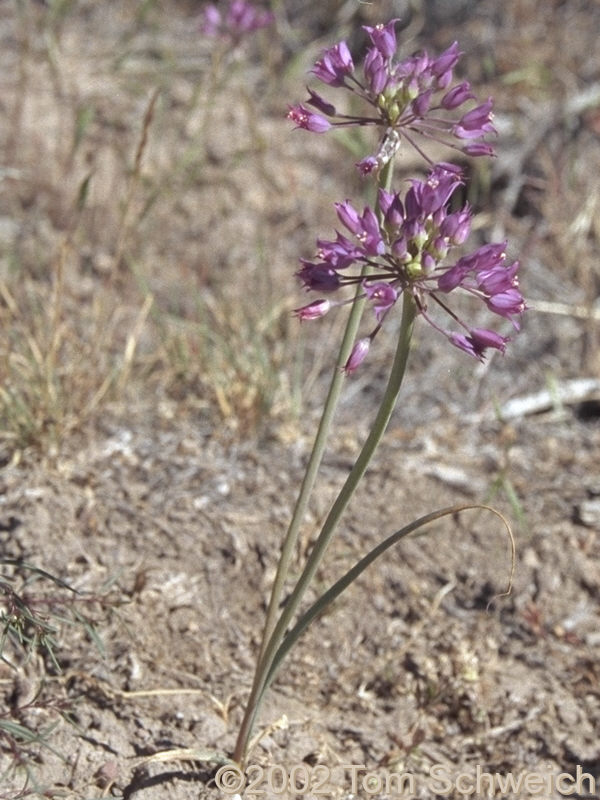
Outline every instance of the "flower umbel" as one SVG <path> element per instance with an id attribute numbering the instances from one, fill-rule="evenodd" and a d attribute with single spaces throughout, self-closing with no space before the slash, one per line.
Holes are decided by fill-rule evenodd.
<path id="1" fill-rule="evenodd" d="M 446 305 L 445 296 L 459 288 L 484 302 L 490 311 L 511 321 L 516 330 L 525 304 L 518 287 L 518 261 L 506 265 L 505 243 L 487 244 L 447 265 L 450 250 L 465 241 L 470 232 L 471 212 L 468 205 L 456 211 L 449 211 L 448 202 L 462 180 L 460 170 L 451 164 L 437 164 L 424 181 L 413 179 L 405 195 L 379 190 L 380 223 L 373 210 L 368 207 L 360 214 L 349 201 L 336 204 L 339 221 L 354 236 L 353 240 L 339 233 L 334 241 L 318 240 L 317 261 L 302 260 L 302 269 L 297 273 L 308 290 L 334 292 L 348 285 L 362 284 L 365 298 L 372 304 L 377 323 L 372 333 L 362 341 L 360 352 L 352 354 L 345 371 L 353 371 L 367 355 L 368 347 L 403 292 L 410 292 L 414 298 L 419 314 L 455 346 L 482 361 L 489 348 L 504 352 L 509 339 L 491 330 L 471 327 Z M 442 308 L 465 332 L 454 332 L 440 327 L 427 312 L 431 300 Z M 338 303 L 320 300 L 295 311 L 301 319 L 314 319 L 322 316 Z M 361 275 L 350 271 L 352 266 L 360 267 Z"/>
<path id="2" fill-rule="evenodd" d="M 424 52 L 401 61 L 395 60 L 396 46 L 395 24 L 397 19 L 385 25 L 363 26 L 371 41 L 362 64 L 362 76 L 358 75 L 349 49 L 343 41 L 325 51 L 311 72 L 321 81 L 332 87 L 344 88 L 364 100 L 369 109 L 368 115 L 356 116 L 338 113 L 335 107 L 310 88 L 307 103 L 321 113 L 312 114 L 302 105 L 291 106 L 287 115 L 298 127 L 321 134 L 333 126 L 372 125 L 383 128 L 377 152 L 362 159 L 356 166 L 364 176 L 377 171 L 391 159 L 404 139 L 417 149 L 432 165 L 416 138 L 434 139 L 472 156 L 493 155 L 493 147 L 482 138 L 496 132 L 492 122 L 492 98 L 462 113 L 458 111 L 466 103 L 476 99 L 468 82 L 453 83 L 453 70 L 461 56 L 456 41 L 436 59 Z"/>

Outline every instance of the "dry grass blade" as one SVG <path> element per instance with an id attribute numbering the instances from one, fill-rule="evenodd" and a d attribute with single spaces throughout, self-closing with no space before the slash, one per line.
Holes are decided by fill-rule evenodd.
<path id="1" fill-rule="evenodd" d="M 149 131 L 154 115 L 155 106 L 160 93 L 160 89 L 155 89 L 151 95 L 144 115 L 141 132 L 134 158 L 134 165 L 130 176 L 119 227 L 111 275 L 113 279 L 120 265 L 129 231 L 130 217 L 133 203 L 140 178 L 143 155 L 147 144 Z"/>
<path id="2" fill-rule="evenodd" d="M 528 303 L 531 310 L 540 313 L 551 314 L 589 320 L 600 320 L 600 308 L 592 307 L 588 307 L 581 305 L 572 305 L 556 301 L 535 300 Z"/>

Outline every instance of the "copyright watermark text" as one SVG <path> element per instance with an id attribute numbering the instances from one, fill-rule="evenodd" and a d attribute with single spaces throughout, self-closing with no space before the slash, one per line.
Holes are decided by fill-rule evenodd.
<path id="1" fill-rule="evenodd" d="M 425 785 L 428 790 L 439 796 L 450 796 L 453 792 L 465 797 L 489 798 L 510 793 L 542 799 L 558 793 L 565 796 L 580 795 L 595 795 L 597 783 L 600 789 L 600 781 L 577 765 L 575 774 L 546 772 L 519 772 L 495 773 L 487 772 L 479 765 L 468 771 L 452 773 L 447 765 L 432 765 L 428 777 L 407 772 L 396 772 L 385 769 L 369 770 L 365 765 L 343 764 L 331 768 L 322 764 L 311 766 L 304 762 L 288 766 L 274 764 L 266 766 L 250 765 L 244 770 L 232 763 L 220 767 L 215 776 L 216 786 L 226 795 L 238 794 L 275 796 L 296 795 L 328 796 L 334 794 L 340 787 L 350 792 L 371 795 L 386 794 L 406 800 L 417 796 L 420 787 Z"/>

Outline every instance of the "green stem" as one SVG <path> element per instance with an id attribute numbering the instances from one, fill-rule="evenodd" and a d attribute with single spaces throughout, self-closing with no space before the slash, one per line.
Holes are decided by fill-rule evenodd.
<path id="1" fill-rule="evenodd" d="M 271 594 L 252 687 L 234 751 L 234 760 L 240 763 L 245 757 L 252 725 L 262 694 L 264 679 L 268 666 L 265 662 L 266 650 L 274 633 L 281 599 L 302 523 L 324 453 L 329 433 L 342 388 L 345 375 L 342 369 L 349 357 L 357 334 L 366 299 L 358 297 L 363 291 L 360 283 L 353 302 L 340 348 L 336 365 L 309 460 L 289 527 L 283 545 Z M 383 168 L 379 177 L 378 185 L 389 191 L 393 173 L 393 159 Z"/>
<path id="2" fill-rule="evenodd" d="M 284 541 L 272 589 L 252 687 L 239 733 L 233 757 L 236 762 L 241 763 L 245 756 L 252 723 L 258 702 L 258 698 L 264 676 L 262 665 L 267 645 L 275 627 L 280 602 L 301 527 L 327 443 L 328 436 L 342 388 L 345 375 L 342 368 L 349 357 L 358 329 L 364 308 L 365 300 L 358 297 L 363 288 L 359 285 L 357 296 L 353 302 L 340 348 L 338 358 L 311 453 L 291 520 Z"/>
<path id="3" fill-rule="evenodd" d="M 302 523 L 324 453 L 328 436 L 342 388 L 345 375 L 342 369 L 350 354 L 357 332 L 364 307 L 364 299 L 356 298 L 352 305 L 341 345 L 337 363 L 331 382 L 311 453 L 303 479 L 290 524 L 283 545 L 271 594 L 263 636 L 259 659 L 263 656 L 265 648 L 275 626 L 280 601 Z"/>
<path id="4" fill-rule="evenodd" d="M 394 362 L 383 398 L 372 428 L 357 459 L 327 517 L 297 584 L 279 618 L 265 647 L 258 666 L 253 687 L 234 753 L 234 760 L 241 764 L 245 759 L 249 737 L 278 648 L 309 584 L 315 574 L 344 511 L 365 472 L 372 457 L 385 431 L 395 406 L 407 363 L 416 309 L 414 300 L 409 292 L 404 292 L 402 320 Z"/>
<path id="5" fill-rule="evenodd" d="M 366 300 L 358 296 L 364 292 L 359 282 L 355 299 L 352 305 L 340 348 L 337 362 L 331 382 L 309 460 L 287 533 L 283 544 L 269 603 L 265 625 L 258 658 L 258 666 L 263 658 L 266 646 L 275 626 L 281 598 L 301 526 L 324 453 L 329 433 L 343 384 L 344 375 L 343 368 L 349 357 L 355 340 Z M 379 182 L 382 187 L 389 191 L 393 172 L 391 161 L 381 171 Z"/>

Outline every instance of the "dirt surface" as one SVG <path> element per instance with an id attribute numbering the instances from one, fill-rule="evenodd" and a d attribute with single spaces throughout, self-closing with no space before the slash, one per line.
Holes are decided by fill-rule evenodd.
<path id="1" fill-rule="evenodd" d="M 260 724 L 282 728 L 263 737 L 251 757 L 252 764 L 360 764 L 413 774 L 424 781 L 431 764 L 442 764 L 452 776 L 478 764 L 493 772 L 574 772 L 578 763 L 598 777 L 599 675 L 598 593 L 600 589 L 597 455 L 600 439 L 598 420 L 581 420 L 568 408 L 561 417 L 551 412 L 503 426 L 490 412 L 471 422 L 453 418 L 432 426 L 404 427 L 398 418 L 333 547 L 316 586 L 331 582 L 384 535 L 432 507 L 484 497 L 502 467 L 510 443 L 510 476 L 523 507 L 524 521 L 518 530 L 518 562 L 512 596 L 487 604 L 505 588 L 510 567 L 509 547 L 501 527 L 479 512 L 465 513 L 457 523 L 437 524 L 428 536 L 403 543 L 381 564 L 371 569 L 305 637 L 268 699 Z M 308 441 L 222 447 L 206 433 L 156 417 L 145 408 L 127 420 L 107 419 L 92 441 L 48 464 L 4 469 L 2 489 L 5 552 L 52 569 L 80 591 L 96 593 L 109 582 L 122 603 L 107 617 L 96 612 L 104 655 L 86 637 L 69 635 L 69 651 L 57 653 L 63 671 L 46 690 L 54 699 L 70 698 L 73 725 L 62 722 L 51 743 L 66 760 L 41 752 L 38 775 L 71 796 L 94 797 L 108 777 L 124 796 L 197 798 L 209 774 L 189 763 L 140 765 L 143 756 L 176 748 L 214 748 L 229 753 L 250 679 L 258 632 L 282 529 L 301 474 Z M 327 458 L 312 515 L 320 518 L 356 452 L 356 428 L 346 428 Z M 35 662 L 19 678 L 18 704 L 25 704 L 37 687 Z M 40 724 L 45 712 L 39 711 L 21 716 Z M 315 524 L 311 514 L 303 547 Z"/>
<path id="2" fill-rule="evenodd" d="M 552 776 L 591 773 L 600 797 L 600 378 L 598 310 L 598 104 L 565 107 L 599 85 L 600 67 L 592 52 L 600 26 L 597 3 L 553 2 L 551 15 L 538 3 L 513 0 L 499 17 L 494 3 L 459 3 L 449 21 L 436 3 L 426 3 L 415 43 L 439 49 L 457 37 L 483 90 L 498 92 L 499 126 L 507 132 L 491 177 L 495 199 L 481 209 L 480 227 L 491 239 L 509 238 L 511 251 L 523 259 L 522 288 L 530 303 L 561 303 L 549 312 L 531 310 L 506 356 L 478 365 L 419 328 L 402 398 L 384 443 L 347 513 L 314 586 L 322 591 L 387 534 L 438 506 L 489 500 L 514 522 L 517 556 L 512 593 L 503 597 L 511 569 L 510 545 L 500 523 L 481 510 L 433 525 L 427 536 L 406 540 L 363 575 L 305 635 L 267 697 L 249 762 L 266 770 L 260 786 L 270 798 L 268 768 L 302 764 L 315 775 L 319 764 L 330 769 L 328 797 L 465 797 L 472 784 L 455 782 L 478 768 L 504 776 L 549 775 L 540 797 L 563 797 Z M 80 593 L 77 607 L 95 628 L 58 625 L 56 663 L 41 655 L 0 665 L 0 689 L 7 718 L 38 731 L 54 724 L 48 747 L 23 746 L 30 788 L 41 796 L 72 798 L 124 797 L 145 800 L 222 797 L 213 780 L 215 767 L 189 750 L 231 753 L 246 699 L 280 543 L 303 473 L 333 354 L 321 347 L 338 329 L 334 327 L 305 327 L 307 372 L 301 415 L 279 414 L 276 407 L 247 435 L 229 417 L 231 402 L 199 381 L 185 383 L 180 393 L 162 385 L 147 364 L 153 333 L 141 344 L 141 366 L 126 397 L 105 405 L 48 447 L 6 448 L 0 476 L 0 546 L 4 559 L 23 559 L 59 577 Z M 227 276 L 239 265 L 242 235 L 225 213 L 234 196 L 246 198 L 245 231 L 270 245 L 286 296 L 297 290 L 290 278 L 297 256 L 309 252 L 325 209 L 353 186 L 347 177 L 335 179 L 336 148 L 284 132 L 271 88 L 272 114 L 256 124 L 269 144 L 230 174 L 233 195 L 215 194 L 216 166 L 234 140 L 216 137 L 209 188 L 200 181 L 179 198 L 180 213 L 160 240 L 149 239 L 150 222 L 128 243 L 150 261 L 173 248 L 182 259 L 186 226 L 198 211 L 207 227 L 199 263 L 173 261 L 147 279 L 159 302 L 186 305 L 182 277 L 218 263 Z M 348 383 L 294 564 L 297 571 L 364 438 L 381 392 L 394 331 L 384 331 L 367 366 Z M 190 50 L 194 4 L 165 3 L 137 25 L 124 13 L 134 50 L 181 41 L 181 58 Z M 83 92 L 92 67 L 82 54 L 93 29 L 98 53 L 107 55 L 117 18 L 86 11 L 63 22 L 61 52 L 81 64 L 79 91 Z M 402 772 L 415 782 L 402 792 L 353 785 L 344 764 L 364 765 L 378 776 Z M 1 797 L 16 797 L 27 775 L 11 748 L 0 750 Z M 207 197 L 219 197 L 222 229 L 208 223 Z M 316 14 L 303 14 L 306 43 L 322 32 Z M 175 90 L 185 98 L 194 79 L 181 68 Z M 7 52 L 17 53 L 9 15 L 3 11 Z M 362 20 L 393 15 L 382 5 L 361 9 Z M 495 47 L 495 75 L 486 74 L 485 50 Z M 526 797 L 534 792 L 495 789 L 489 796 Z M 430 771 L 436 764 L 447 780 L 432 787 Z M 154 141 L 150 165 L 161 164 L 161 142 Z M 107 98 L 112 73 L 98 71 L 108 84 L 94 89 Z M 66 283 L 99 279 L 74 270 Z M 64 230 L 57 221 L 46 233 L 54 243 Z M 218 107 L 213 125 L 238 112 Z M 242 79 L 255 92 L 255 63 Z M 526 41 L 538 41 L 534 60 L 526 54 Z M 141 100 L 130 112 L 137 122 L 146 105 Z M 37 580 L 30 592 L 48 592 L 48 585 Z M 163 761 L 148 757 L 178 749 Z M 267 235 L 256 220 L 270 220 Z"/>

